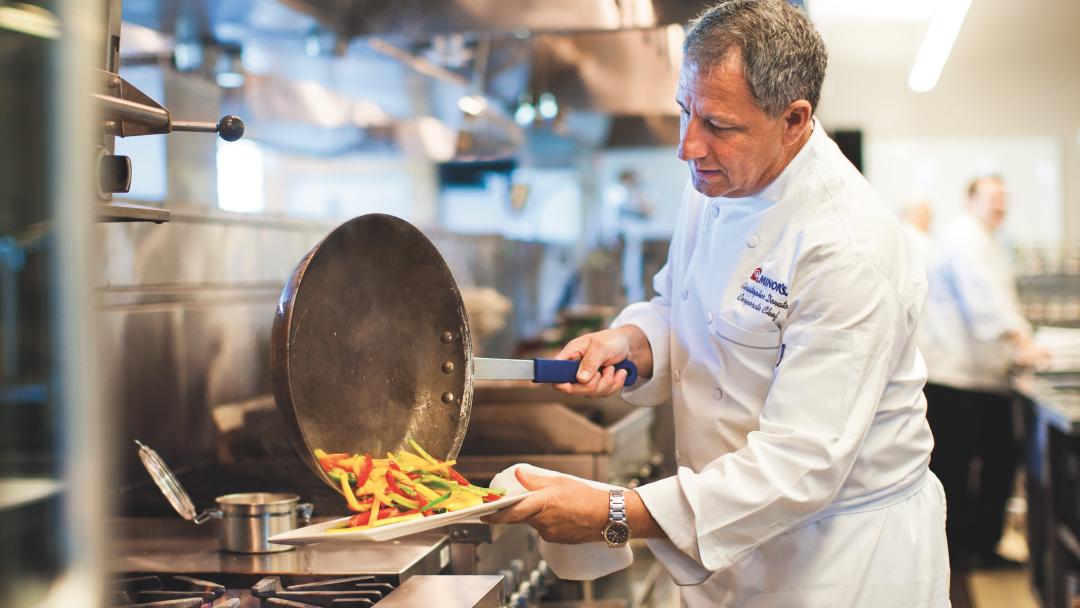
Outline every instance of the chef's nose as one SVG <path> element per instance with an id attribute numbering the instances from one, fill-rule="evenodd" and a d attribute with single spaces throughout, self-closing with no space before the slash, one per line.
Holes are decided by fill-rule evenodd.
<path id="1" fill-rule="evenodd" d="M 680 160 L 687 161 L 704 157 L 707 152 L 707 148 L 701 137 L 701 128 L 695 124 L 695 120 L 689 120 L 682 132 L 678 148 L 678 156 Z"/>

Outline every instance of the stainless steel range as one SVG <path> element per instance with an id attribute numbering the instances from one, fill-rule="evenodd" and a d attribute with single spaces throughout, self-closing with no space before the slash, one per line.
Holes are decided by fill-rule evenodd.
<path id="1" fill-rule="evenodd" d="M 451 562 L 450 537 L 441 533 L 421 534 L 389 543 L 330 543 L 301 547 L 294 551 L 266 554 L 239 554 L 220 551 L 212 528 L 197 528 L 171 520 L 142 519 L 117 521 L 117 531 L 122 539 L 116 545 L 117 558 L 110 564 L 112 575 L 110 605 L 171 608 L 198 607 L 259 608 L 272 606 L 336 608 L 414 606 L 426 601 L 430 606 L 498 608 L 506 604 L 508 586 L 501 575 L 445 575 Z"/>

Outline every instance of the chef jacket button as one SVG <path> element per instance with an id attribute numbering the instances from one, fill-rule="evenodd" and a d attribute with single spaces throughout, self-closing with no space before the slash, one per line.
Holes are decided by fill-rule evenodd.
<path id="1" fill-rule="evenodd" d="M 723 399 L 723 390 L 719 387 L 715 387 L 713 393 L 713 398 L 715 401 L 719 401 Z"/>
<path id="2" fill-rule="evenodd" d="M 672 378 L 674 382 L 678 383 L 679 382 L 681 377 L 681 373 L 677 370 L 674 370 L 672 374 Z"/>
<path id="3" fill-rule="evenodd" d="M 753 248 L 757 247 L 760 243 L 760 238 L 756 235 L 750 235 L 747 239 L 746 243 L 749 248 Z"/>
<path id="4" fill-rule="evenodd" d="M 681 297 L 683 301 L 686 301 L 688 298 L 688 290 L 683 290 L 681 293 Z"/>
<path id="5" fill-rule="evenodd" d="M 719 207 L 716 205 L 711 205 L 710 208 L 710 213 L 713 218 L 715 218 L 719 217 L 720 213 Z"/>
<path id="6" fill-rule="evenodd" d="M 714 316 L 712 312 L 711 311 L 706 314 L 707 323 L 710 324 L 713 322 Z"/>

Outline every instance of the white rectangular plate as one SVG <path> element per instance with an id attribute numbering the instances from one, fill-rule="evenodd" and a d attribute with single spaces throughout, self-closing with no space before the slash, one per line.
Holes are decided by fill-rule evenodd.
<path id="1" fill-rule="evenodd" d="M 478 519 L 483 516 L 509 506 L 525 498 L 530 492 L 503 497 L 495 501 L 459 510 L 388 525 L 345 532 L 326 532 L 327 529 L 340 526 L 350 518 L 345 517 L 300 528 L 276 535 L 268 540 L 273 543 L 289 545 L 302 545 L 333 541 L 387 541 L 461 522 Z"/>

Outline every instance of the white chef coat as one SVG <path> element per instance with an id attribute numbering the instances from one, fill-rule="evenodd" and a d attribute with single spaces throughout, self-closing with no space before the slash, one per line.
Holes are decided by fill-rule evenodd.
<path id="1" fill-rule="evenodd" d="M 928 342 L 923 349 L 929 365 L 929 381 L 965 390 L 1004 392 L 1009 388 L 1008 372 L 1012 359 L 1013 345 L 1005 336 L 1011 331 L 1030 335 L 1031 328 L 1021 313 L 1008 252 L 970 213 L 962 210 L 939 237 L 935 259 L 929 274 L 930 287 L 924 318 L 924 329 Z"/>
<path id="2" fill-rule="evenodd" d="M 671 541 L 649 543 L 679 584 L 704 583 L 682 589 L 685 606 L 948 606 L 948 568 L 944 529 L 944 495 L 928 467 L 933 440 L 925 418 L 925 366 L 915 344 L 915 331 L 925 293 L 925 274 L 916 254 L 904 240 L 898 222 L 815 120 L 814 133 L 779 177 L 755 198 L 708 198 L 687 186 L 666 264 L 654 279 L 657 298 L 625 308 L 614 325 L 639 325 L 650 341 L 654 363 L 653 377 L 623 392 L 628 401 L 642 406 L 674 400 L 678 475 L 637 488 L 642 500 Z"/>

